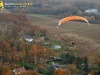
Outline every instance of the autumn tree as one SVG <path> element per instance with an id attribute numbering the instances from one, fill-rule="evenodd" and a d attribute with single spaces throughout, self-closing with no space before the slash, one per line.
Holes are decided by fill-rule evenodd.
<path id="1" fill-rule="evenodd" d="M 93 54 L 89 56 L 88 57 L 88 67 L 89 69 L 98 68 L 98 57 L 94 52 L 90 54 Z"/>
<path id="2" fill-rule="evenodd" d="M 1 57 L 3 60 L 3 62 L 9 62 L 8 57 L 10 50 L 10 44 L 4 40 L 0 40 L 0 45 L 1 55 L 2 53 Z"/>
<path id="3" fill-rule="evenodd" d="M 36 66 L 37 60 L 37 54 L 38 50 L 37 49 L 37 45 L 35 44 L 33 45 L 32 45 L 30 49 L 29 54 L 31 57 L 32 58 L 34 58 L 34 62 Z"/>
<path id="4" fill-rule="evenodd" d="M 16 59 L 17 61 L 21 60 L 23 63 L 25 60 L 26 53 L 25 50 L 23 50 L 19 52 L 19 57 L 16 57 Z M 20 60 L 19 58 L 20 56 Z"/>
<path id="5" fill-rule="evenodd" d="M 38 50 L 38 56 L 40 60 L 40 61 L 43 65 L 45 63 L 47 58 L 46 59 L 47 55 L 47 50 L 44 46 L 40 46 Z"/>
<path id="6" fill-rule="evenodd" d="M 64 75 L 64 71 L 65 72 L 63 69 L 59 68 L 58 69 L 54 71 L 54 75 Z"/>
<path id="7" fill-rule="evenodd" d="M 51 55 L 53 56 L 57 55 L 56 54 L 54 50 L 50 50 Z"/>
<path id="8" fill-rule="evenodd" d="M 1 73 L 1 75 L 13 75 L 11 74 L 12 72 L 9 66 L 2 66 Z"/>
<path id="9" fill-rule="evenodd" d="M 98 66 L 100 70 L 100 58 L 98 58 Z"/>
<path id="10" fill-rule="evenodd" d="M 66 65 L 66 67 L 65 72 L 69 71 L 70 71 L 69 74 L 71 73 L 72 75 L 76 73 L 77 71 L 77 67 L 73 64 L 70 64 Z M 68 71 L 66 71 L 66 70 L 67 70 Z"/>
<path id="11" fill-rule="evenodd" d="M 12 30 L 10 29 L 8 29 L 7 33 L 8 37 L 11 37 L 12 34 Z"/>
<path id="12" fill-rule="evenodd" d="M 43 75 L 38 73 L 39 72 L 34 71 L 30 70 L 32 71 L 27 71 L 21 75 Z"/>
<path id="13" fill-rule="evenodd" d="M 17 53 L 17 48 L 14 46 L 12 46 L 12 52 L 15 56 Z"/>
<path id="14" fill-rule="evenodd" d="M 10 47 L 9 43 L 5 41 L 2 41 L 0 47 L 1 45 L 1 48 L 4 53 L 8 51 Z"/>
<path id="15" fill-rule="evenodd" d="M 97 70 L 91 70 L 90 73 L 92 75 L 99 75 Z"/>
<path id="16" fill-rule="evenodd" d="M 65 68 L 65 70 L 64 75 L 72 75 L 69 69 Z"/>

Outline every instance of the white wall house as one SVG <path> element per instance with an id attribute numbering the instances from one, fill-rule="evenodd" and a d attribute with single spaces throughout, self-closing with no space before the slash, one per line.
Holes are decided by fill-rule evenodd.
<path id="1" fill-rule="evenodd" d="M 25 41 L 28 42 L 32 42 L 34 40 L 31 38 L 25 38 Z"/>
<path id="2" fill-rule="evenodd" d="M 99 13 L 98 9 L 88 9 L 83 12 L 88 13 L 99 14 Z"/>
<path id="3" fill-rule="evenodd" d="M 60 49 L 62 47 L 59 45 L 55 45 L 51 48 L 56 49 Z"/>

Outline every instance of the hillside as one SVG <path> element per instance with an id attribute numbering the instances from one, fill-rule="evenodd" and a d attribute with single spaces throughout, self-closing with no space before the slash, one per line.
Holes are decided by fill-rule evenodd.
<path id="1" fill-rule="evenodd" d="M 71 44 L 71 41 L 74 40 L 76 41 L 77 45 L 78 48 L 80 49 L 82 49 L 77 52 L 74 52 L 80 55 L 84 55 L 82 56 L 87 55 L 85 56 L 90 55 L 91 55 L 91 51 L 93 50 L 97 53 L 95 54 L 99 54 L 100 53 L 99 49 L 100 41 L 99 42 L 100 38 L 100 26 L 95 24 L 90 24 L 90 26 L 87 25 L 87 23 L 78 22 L 74 21 L 70 21 L 63 24 L 57 29 L 56 26 L 57 25 L 59 20 L 57 19 L 55 19 L 51 18 L 53 19 L 47 18 L 30 16 L 28 17 L 33 24 L 34 25 L 40 26 L 41 28 L 46 29 L 50 32 L 51 35 L 56 37 L 57 38 L 62 38 L 63 36 L 64 42 Z M 66 40 L 70 39 L 70 42 L 69 42 Z"/>
<path id="2" fill-rule="evenodd" d="M 68 22 L 63 24 L 57 29 L 56 26 L 58 23 L 59 19 L 54 19 L 53 16 L 44 15 L 34 14 L 28 15 L 20 13 L 0 13 L 0 60 L 0 75 L 13 75 L 12 72 L 14 69 L 24 67 L 22 68 L 27 69 L 23 72 L 19 72 L 21 73 L 17 75 L 41 75 L 61 75 L 58 73 L 62 73 L 62 75 L 66 75 L 68 73 L 71 75 L 86 75 L 90 73 L 95 75 L 99 75 L 100 71 L 100 45 L 98 41 L 100 39 L 99 36 L 99 32 L 100 28 L 99 25 L 96 25 L 92 24 L 89 26 L 85 23 L 73 21 Z"/>
<path id="3" fill-rule="evenodd" d="M 95 40 L 98 41 L 100 40 L 100 33 L 99 35 L 100 31 L 100 26 L 96 24 L 90 24 L 90 26 L 87 25 L 87 23 L 78 22 L 74 21 L 70 21 L 61 25 L 59 29 L 56 28 L 57 23 L 58 25 L 59 19 L 54 19 L 39 17 L 29 16 L 30 21 L 34 24 L 41 27 L 41 28 L 45 28 L 49 30 L 50 33 L 55 35 L 56 34 L 68 33 L 79 34 L 79 35 L 87 37 Z"/>
<path id="4" fill-rule="evenodd" d="M 59 19 L 54 19 L 49 17 L 32 15 L 33 16 L 28 16 L 28 18 L 33 24 L 34 25 L 39 26 L 44 29 L 46 29 L 50 32 L 51 36 L 49 37 L 50 39 L 53 35 L 55 39 L 53 40 L 58 41 L 60 41 L 61 44 L 63 44 L 63 48 L 59 51 L 56 52 L 56 56 L 58 56 L 58 57 L 62 55 L 63 56 L 64 56 L 64 54 L 68 53 L 74 55 L 75 57 L 79 57 L 79 59 L 82 58 L 87 57 L 88 61 L 87 60 L 88 64 L 88 68 L 90 67 L 94 67 L 96 68 L 97 63 L 95 62 L 99 59 L 97 58 L 100 58 L 100 40 L 99 42 L 100 38 L 100 25 L 94 24 L 90 24 L 90 26 L 87 25 L 87 23 L 78 22 L 74 21 L 70 21 L 63 24 L 57 29 L 56 27 L 57 23 L 58 25 Z M 74 39 L 75 43 L 77 44 L 73 47 L 71 47 L 71 43 Z M 85 75 L 81 73 L 83 72 L 79 72 L 83 75 Z M 67 56 L 66 56 L 67 59 L 69 57 Z M 69 60 L 70 62 L 71 57 Z M 76 64 L 78 65 L 81 63 Z M 96 74 L 99 75 L 99 74 L 100 73 Z M 83 61 L 85 62 L 84 59 Z M 76 74 L 79 75 L 81 74 Z M 65 58 L 63 57 L 61 57 L 63 58 Z M 80 59 L 79 61 L 81 61 Z M 94 75 L 96 75 L 95 73 Z"/>

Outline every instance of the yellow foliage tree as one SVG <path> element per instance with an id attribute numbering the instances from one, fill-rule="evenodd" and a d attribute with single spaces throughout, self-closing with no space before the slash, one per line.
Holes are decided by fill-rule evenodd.
<path id="1" fill-rule="evenodd" d="M 65 75 L 72 75 L 69 69 L 66 68 L 64 74 Z"/>
<path id="2" fill-rule="evenodd" d="M 65 71 L 64 75 L 71 75 L 75 74 L 77 70 L 76 66 L 72 64 L 68 64 L 65 69 Z"/>
<path id="3" fill-rule="evenodd" d="M 93 75 L 97 75 L 97 71 L 95 70 L 91 70 L 90 74 Z"/>

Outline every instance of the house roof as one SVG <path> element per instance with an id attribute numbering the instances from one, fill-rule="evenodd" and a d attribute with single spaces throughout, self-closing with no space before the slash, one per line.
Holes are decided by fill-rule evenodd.
<path id="1" fill-rule="evenodd" d="M 63 69 L 67 66 L 63 65 L 55 64 L 53 62 L 52 66 L 56 69 L 61 68 Z"/>
<path id="2" fill-rule="evenodd" d="M 16 68 L 12 71 L 16 73 L 14 74 L 22 73 L 26 71 L 24 67 L 25 66 L 22 67 Z"/>

